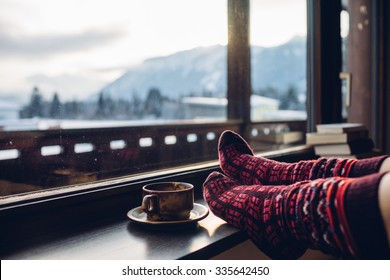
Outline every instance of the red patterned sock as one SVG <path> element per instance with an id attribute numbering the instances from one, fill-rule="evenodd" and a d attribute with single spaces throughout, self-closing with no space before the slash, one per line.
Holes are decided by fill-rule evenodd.
<path id="1" fill-rule="evenodd" d="M 359 178 L 345 178 L 339 177 L 300 182 L 287 186 L 240 185 L 237 181 L 214 171 L 204 183 L 204 197 L 212 212 L 233 226 L 244 230 L 256 245 L 265 253 L 273 259 L 291 259 L 300 257 L 308 247 L 342 258 L 389 258 L 390 254 L 385 231 L 379 210 L 377 189 L 381 178 L 383 174 L 375 174 Z"/>
<path id="2" fill-rule="evenodd" d="M 267 186 L 255 185 L 249 186 L 241 185 L 236 181 L 218 172 L 214 172 L 209 175 L 204 184 L 204 197 L 210 208 L 213 213 L 235 227 L 244 230 L 256 245 L 265 253 L 272 258 L 277 259 L 295 259 L 300 257 L 307 250 L 306 246 L 288 236 L 288 232 L 283 228 L 284 220 L 283 215 L 279 211 L 281 207 L 279 197 L 289 190 L 283 186 Z"/>
<path id="3" fill-rule="evenodd" d="M 273 185 L 286 184 L 290 184 L 305 180 L 313 180 L 319 178 L 325 178 L 341 176 L 344 177 L 358 177 L 378 172 L 381 164 L 387 156 L 375 157 L 375 158 L 359 160 L 353 159 L 322 158 L 315 160 L 300 161 L 296 163 L 286 163 L 276 161 L 262 157 L 256 157 L 247 142 L 239 135 L 231 131 L 225 131 L 220 137 L 218 146 L 220 166 L 224 173 L 233 178 L 245 184 L 269 184 Z"/>

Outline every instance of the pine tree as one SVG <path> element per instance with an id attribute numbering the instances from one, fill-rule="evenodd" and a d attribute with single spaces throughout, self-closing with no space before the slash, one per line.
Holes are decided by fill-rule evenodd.
<path id="1" fill-rule="evenodd" d="M 62 118 L 62 112 L 63 114 L 62 105 L 60 101 L 59 97 L 57 93 L 54 93 L 52 101 L 50 105 L 49 113 L 49 117 L 52 118 Z"/>
<path id="2" fill-rule="evenodd" d="M 161 117 L 162 115 L 162 106 L 163 98 L 161 94 L 159 89 L 155 88 L 151 88 L 148 93 L 147 100 L 146 98 L 145 105 L 145 112 L 148 114 L 153 115 L 157 117 Z"/>
<path id="3" fill-rule="evenodd" d="M 100 118 L 104 117 L 105 113 L 105 102 L 103 92 L 100 92 L 97 104 L 97 108 L 96 115 L 99 119 Z"/>
<path id="4" fill-rule="evenodd" d="M 34 87 L 31 95 L 30 102 L 27 108 L 27 117 L 31 118 L 36 117 L 43 117 L 44 115 L 44 103 L 43 98 L 38 88 L 39 87 Z"/>
<path id="5" fill-rule="evenodd" d="M 295 87 L 294 86 L 290 86 L 287 90 L 284 96 L 281 100 L 280 107 L 280 109 L 291 110 L 297 110 L 299 107 L 299 103 L 297 91 Z"/>

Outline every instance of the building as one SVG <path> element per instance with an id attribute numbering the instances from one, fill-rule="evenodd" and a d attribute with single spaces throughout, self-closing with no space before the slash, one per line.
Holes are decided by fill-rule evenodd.
<path id="1" fill-rule="evenodd" d="M 226 110 L 228 102 L 226 98 L 204 97 L 186 97 L 181 100 L 183 106 L 185 119 L 200 119 L 205 118 L 209 119 L 212 118 L 223 119 L 227 117 Z M 266 119 L 267 114 L 272 112 L 278 115 L 279 100 L 271 98 L 255 95 L 251 95 L 251 116 L 252 120 L 259 120 Z"/>

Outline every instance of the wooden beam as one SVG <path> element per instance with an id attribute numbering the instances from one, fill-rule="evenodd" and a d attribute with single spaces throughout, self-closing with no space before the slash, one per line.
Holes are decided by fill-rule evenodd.
<path id="1" fill-rule="evenodd" d="M 314 131 L 316 123 L 324 123 L 339 122 L 342 120 L 341 109 L 342 104 L 341 99 L 341 82 L 339 76 L 341 69 L 341 48 L 340 25 L 341 0 L 307 0 L 308 19 L 307 50 L 307 59 L 308 63 L 307 74 L 307 90 L 308 131 Z"/>
<path id="2" fill-rule="evenodd" d="M 380 97 L 379 101 L 381 110 L 380 118 L 379 133 L 379 138 L 382 140 L 379 142 L 379 146 L 386 154 L 390 154 L 390 85 L 390 17 L 390 2 L 387 0 L 381 0 L 379 10 L 381 11 L 380 16 L 380 23 L 381 29 L 380 36 L 381 52 L 380 50 L 379 62 L 382 62 L 380 69 L 381 70 L 379 84 L 380 82 Z"/>
<path id="3" fill-rule="evenodd" d="M 250 107 L 251 85 L 250 49 L 249 19 L 250 19 L 250 0 L 228 0 L 228 31 L 227 64 L 228 90 L 227 94 L 228 102 L 227 113 L 228 119 L 239 119 L 243 121 L 244 125 L 250 123 Z"/>
<path id="4" fill-rule="evenodd" d="M 348 111 L 348 122 L 361 122 L 366 125 L 370 132 L 370 136 L 373 137 L 374 128 L 372 124 L 373 118 L 372 113 L 374 112 L 375 102 L 374 98 L 375 94 L 373 90 L 374 80 L 371 74 L 374 69 L 374 61 L 372 55 L 372 51 L 376 44 L 372 41 L 374 33 L 371 27 L 374 23 L 373 12 L 371 8 L 371 0 L 357 0 L 353 1 L 349 1 L 348 8 L 350 16 L 350 27 L 348 49 L 347 71 L 352 74 L 351 104 Z"/>

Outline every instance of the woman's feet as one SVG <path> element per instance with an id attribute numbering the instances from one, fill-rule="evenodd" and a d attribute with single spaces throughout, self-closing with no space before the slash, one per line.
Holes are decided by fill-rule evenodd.
<path id="1" fill-rule="evenodd" d="M 280 211 L 283 207 L 281 197 L 289 190 L 283 186 L 275 186 L 271 187 L 259 185 L 246 186 L 218 172 L 213 172 L 208 177 L 204 184 L 204 197 L 210 208 L 213 213 L 235 227 L 243 230 L 262 251 L 272 258 L 277 259 L 295 259 L 300 257 L 306 251 L 307 247 L 295 240 L 291 240 L 289 229 L 284 227 L 284 214 Z"/>
<path id="2" fill-rule="evenodd" d="M 272 258 L 277 259 L 297 259 L 309 248 L 320 250 L 325 253 L 344 258 L 375 259 L 390 258 L 387 238 L 378 204 L 378 188 L 383 174 L 375 174 L 358 178 L 345 178 L 339 177 L 298 182 L 294 184 L 286 186 L 254 185 L 243 185 L 231 178 L 217 172 L 212 172 L 204 183 L 204 197 L 213 213 L 235 227 L 242 229 L 262 251 Z"/>
<path id="3" fill-rule="evenodd" d="M 388 201 L 380 197 L 390 198 L 390 190 L 386 188 L 388 196 L 378 194 L 378 189 L 383 193 L 384 188 L 381 182 L 384 173 L 376 173 L 384 168 L 390 161 L 386 156 L 362 160 L 326 158 L 295 163 L 283 163 L 255 156 L 251 148 L 242 137 L 231 131 L 225 131 L 220 138 L 218 149 L 221 169 L 226 175 L 216 172 L 211 173 L 204 184 L 204 197 L 212 212 L 232 225 L 243 230 L 261 250 L 272 258 L 282 259 L 299 258 L 307 248 L 318 249 L 326 253 L 347 258 L 390 258 L 389 249 L 385 227 L 390 231 L 390 216 L 383 213 Z M 389 177 L 387 181 L 390 188 L 390 175 L 386 174 L 385 178 Z"/>

